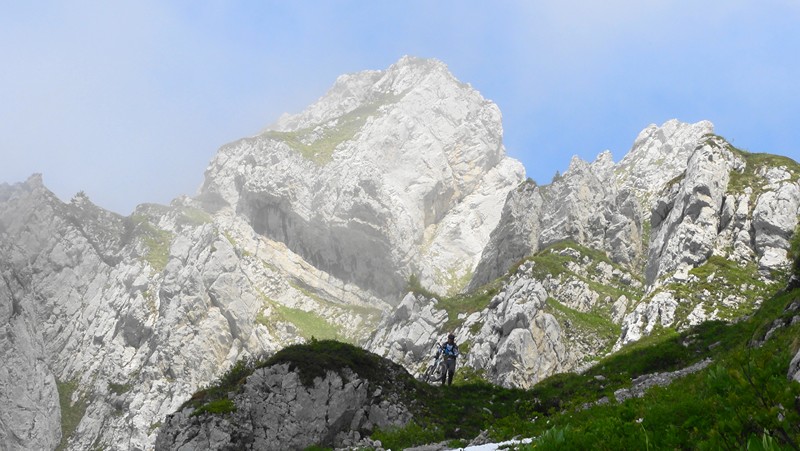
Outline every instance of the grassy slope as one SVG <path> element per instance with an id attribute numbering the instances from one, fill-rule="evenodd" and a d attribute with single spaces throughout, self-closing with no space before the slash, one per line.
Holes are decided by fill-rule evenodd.
<path id="1" fill-rule="evenodd" d="M 416 424 L 402 430 L 380 432 L 374 435 L 393 449 L 428 442 L 433 437 L 443 440 L 470 439 L 486 428 L 494 439 L 506 439 L 519 435 L 541 437 L 530 449 L 662 449 L 666 448 L 735 449 L 746 447 L 749 442 L 773 442 L 782 446 L 800 443 L 800 384 L 788 381 L 786 375 L 790 359 L 800 346 L 800 324 L 781 329 L 761 348 L 747 346 L 751 340 L 762 338 L 776 318 L 789 319 L 783 308 L 800 298 L 800 289 L 768 300 L 752 318 L 732 325 L 721 322 L 709 322 L 683 333 L 659 337 L 633 345 L 604 360 L 583 375 L 561 374 L 547 379 L 529 391 L 504 389 L 486 384 L 469 384 L 425 389 L 426 411 L 416 417 Z M 676 381 L 667 388 L 653 388 L 644 398 L 615 403 L 613 391 L 631 385 L 631 379 L 640 375 L 682 368 L 708 357 L 715 362 L 704 370 Z M 611 399 L 611 403 L 582 410 L 582 405 L 596 401 L 603 397 Z"/>
<path id="2" fill-rule="evenodd" d="M 499 440 L 521 435 L 541 437 L 532 447 L 550 449 L 639 449 L 688 448 L 707 449 L 744 448 L 750 441 L 785 446 L 800 442 L 800 384 L 788 381 L 786 375 L 790 359 L 800 347 L 800 323 L 780 329 L 761 347 L 750 346 L 751 341 L 762 339 L 777 319 L 788 324 L 794 313 L 785 313 L 785 307 L 800 299 L 800 289 L 771 298 L 750 318 L 735 324 L 709 322 L 682 333 L 654 337 L 625 348 L 620 352 L 603 360 L 584 374 L 563 374 L 550 377 L 530 390 L 507 389 L 481 382 L 465 383 L 463 377 L 450 387 L 429 386 L 414 381 L 404 372 L 387 377 L 391 365 L 373 354 L 346 344 L 326 340 L 288 347 L 268 360 L 240 362 L 215 385 L 197 393 L 187 404 L 203 408 L 196 413 L 228 413 L 233 406 L 225 401 L 255 368 L 285 362 L 300 371 L 303 382 L 309 384 L 326 371 L 347 367 L 374 381 L 398 380 L 392 384 L 414 408 L 415 421 L 404 429 L 374 432 L 373 436 L 392 449 L 445 440 L 458 447 L 488 428 L 491 438 Z M 715 362 L 704 370 L 676 381 L 667 388 L 654 388 L 643 398 L 616 403 L 613 396 L 614 390 L 630 386 L 631 379 L 644 374 L 676 370 L 709 357 Z M 582 409 L 583 404 L 595 402 L 603 397 L 611 399 L 609 404 Z"/>

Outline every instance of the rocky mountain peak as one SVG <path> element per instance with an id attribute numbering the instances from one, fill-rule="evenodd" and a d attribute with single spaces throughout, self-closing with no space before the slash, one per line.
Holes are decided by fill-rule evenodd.
<path id="1" fill-rule="evenodd" d="M 200 197 L 210 208 L 229 208 L 248 218 L 255 232 L 282 242 L 316 267 L 345 282 L 399 298 L 413 274 L 429 288 L 445 293 L 465 286 L 485 245 L 490 230 L 496 226 L 506 194 L 525 178 L 521 164 L 507 157 L 503 147 L 500 109 L 468 85 L 458 82 L 440 61 L 405 57 L 387 69 L 341 76 L 327 94 L 300 114 L 283 118 L 276 126 L 259 135 L 225 146 L 208 168 Z"/>
<path id="2" fill-rule="evenodd" d="M 639 133 L 631 149 L 615 168 L 618 183 L 623 187 L 634 191 L 647 203 L 654 194 L 653 190 L 662 187 L 665 183 L 681 174 L 686 168 L 687 161 L 704 136 L 713 133 L 713 124 L 708 121 L 702 121 L 692 124 L 672 119 L 659 126 L 652 124 Z"/>
<path id="3" fill-rule="evenodd" d="M 431 93 L 448 85 L 467 87 L 456 80 L 449 71 L 446 65 L 439 60 L 405 56 L 385 70 L 369 70 L 339 76 L 333 85 L 323 96 L 301 113 L 283 116 L 273 125 L 266 129 L 285 132 L 296 131 L 322 124 L 338 118 L 359 108 L 374 108 L 380 105 L 394 102 L 414 91 Z"/>

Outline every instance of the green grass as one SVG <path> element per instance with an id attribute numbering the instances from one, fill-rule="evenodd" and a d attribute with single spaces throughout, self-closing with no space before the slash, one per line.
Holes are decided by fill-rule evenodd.
<path id="1" fill-rule="evenodd" d="M 57 380 L 57 387 L 61 412 L 61 426 L 62 438 L 56 450 L 61 450 L 66 449 L 70 438 L 78 426 L 85 413 L 87 406 L 86 398 L 81 397 L 73 404 L 71 400 L 74 393 L 78 388 L 78 382 L 75 380 L 61 382 Z"/>
<path id="2" fill-rule="evenodd" d="M 108 387 L 111 392 L 115 394 L 120 395 L 129 392 L 132 388 L 132 384 L 128 383 L 124 384 L 109 383 Z"/>
<path id="3" fill-rule="evenodd" d="M 486 428 L 494 439 L 503 440 L 518 436 L 541 436 L 534 449 L 645 449 L 648 443 L 652 448 L 717 449 L 724 446 L 719 437 L 726 436 L 735 450 L 746 445 L 749 440 L 762 440 L 765 427 L 772 439 L 785 447 L 781 428 L 796 441 L 800 436 L 797 419 L 800 414 L 796 407 L 784 409 L 785 421 L 777 421 L 780 406 L 794 406 L 794 397 L 800 395 L 800 384 L 787 382 L 785 375 L 789 360 L 800 346 L 799 325 L 778 332 L 769 346 L 752 350 L 746 345 L 753 336 L 761 336 L 777 316 L 788 322 L 792 314 L 782 313 L 787 304 L 800 297 L 799 290 L 770 300 L 749 320 L 734 324 L 719 321 L 709 322 L 679 334 L 667 330 L 661 335 L 644 339 L 603 360 L 583 374 L 558 374 L 545 379 L 528 391 L 505 389 L 480 382 L 444 387 L 420 388 L 426 406 L 422 413 L 417 415 L 410 431 L 394 432 L 405 437 L 419 437 L 415 443 L 402 442 L 404 446 L 424 444 L 428 434 L 444 432 L 444 439 L 470 439 Z M 614 399 L 614 390 L 630 386 L 632 379 L 645 374 L 673 371 L 687 366 L 709 357 L 722 365 L 730 376 L 723 382 L 723 390 L 715 395 L 704 382 L 710 369 L 679 379 L 667 388 L 654 388 L 642 399 L 636 398 L 618 404 Z M 585 410 L 581 406 L 603 397 L 611 399 L 611 404 L 591 407 Z M 724 416 L 709 416 L 709 412 L 724 411 Z M 692 425 L 705 425 L 705 431 Z"/>
<path id="4" fill-rule="evenodd" d="M 182 207 L 181 212 L 181 216 L 179 217 L 179 221 L 185 224 L 196 226 L 200 226 L 209 223 L 213 222 L 212 216 L 208 213 L 204 211 L 197 208 L 191 207 Z"/>
<path id="5" fill-rule="evenodd" d="M 278 310 L 280 317 L 296 326 L 301 336 L 307 340 L 315 337 L 318 339 L 337 339 L 341 334 L 339 328 L 331 324 L 322 317 L 313 312 L 309 312 L 299 309 L 287 307 L 276 303 L 277 312 Z"/>
<path id="6" fill-rule="evenodd" d="M 197 416 L 205 414 L 221 415 L 234 412 L 237 410 L 235 405 L 232 400 L 225 398 L 211 401 L 201 406 L 194 411 L 190 416 Z"/>
<path id="7" fill-rule="evenodd" d="M 414 420 L 405 427 L 376 431 L 371 437 L 394 449 L 442 441 L 465 443 L 486 429 L 494 440 L 505 440 L 517 436 L 540 437 L 528 449 L 685 449 L 739 449 L 767 442 L 784 447 L 800 440 L 800 407 L 795 400 L 800 396 L 800 384 L 786 379 L 788 362 L 800 347 L 800 324 L 788 326 L 795 313 L 785 311 L 786 306 L 800 298 L 800 289 L 769 298 L 751 317 L 734 324 L 718 321 L 708 322 L 681 333 L 665 330 L 661 335 L 641 340 L 602 360 L 583 374 L 557 374 L 542 381 L 530 390 L 508 389 L 485 383 L 479 373 L 458 368 L 453 386 L 431 386 L 418 382 L 396 365 L 354 346 L 329 340 L 313 340 L 307 344 L 287 347 L 266 361 L 243 361 L 226 374 L 218 383 L 192 398 L 196 406 L 208 406 L 203 412 L 225 410 L 226 403 L 211 403 L 229 397 L 255 368 L 285 363 L 298 371 L 303 384 L 309 385 L 328 371 L 341 372 L 346 368 L 395 392 L 412 411 Z M 614 391 L 631 385 L 632 379 L 645 374 L 681 369 L 707 358 L 713 359 L 713 364 L 703 370 L 675 381 L 669 387 L 652 389 L 642 398 L 633 398 L 620 403 L 615 402 Z M 760 340 L 777 319 L 785 324 L 763 347 L 748 346 L 755 340 Z M 607 405 L 592 405 L 603 396 L 611 400 Z"/>
<path id="8" fill-rule="evenodd" d="M 192 397 L 181 406 L 181 410 L 185 408 L 190 407 L 197 409 L 195 412 L 205 406 L 213 403 L 213 405 L 202 412 L 212 414 L 219 413 L 224 413 L 225 406 L 230 406 L 225 401 L 229 400 L 229 394 L 237 391 L 245 382 L 247 377 L 252 374 L 256 366 L 257 360 L 249 358 L 245 358 L 238 361 L 233 365 L 214 383 L 195 392 Z"/>
<path id="9" fill-rule="evenodd" d="M 148 262 L 155 272 L 161 272 L 165 268 L 169 258 L 169 248 L 174 236 L 171 232 L 158 228 L 148 220 L 146 216 L 140 215 L 134 215 L 130 217 L 133 222 L 135 233 L 142 241 L 147 249 L 143 259 Z"/>
<path id="10" fill-rule="evenodd" d="M 606 342 L 609 346 L 613 345 L 615 340 L 619 337 L 621 331 L 620 326 L 616 325 L 605 316 L 600 314 L 583 312 L 578 311 L 565 306 L 553 298 L 548 298 L 546 304 L 555 317 L 560 320 L 559 323 L 563 324 L 563 320 L 568 320 L 575 327 L 583 332 L 592 334 Z"/>
<path id="11" fill-rule="evenodd" d="M 542 438 L 526 449 L 577 449 L 589 447 L 593 449 L 663 449 L 742 449 L 767 441 L 786 449 L 797 445 L 800 438 L 800 408 L 795 401 L 800 394 L 800 384 L 788 381 L 786 375 L 788 363 L 800 345 L 797 325 L 782 329 L 761 348 L 749 347 L 748 343 L 762 332 L 786 306 L 800 296 L 799 290 L 771 299 L 752 319 L 731 325 L 718 322 L 710 323 L 650 347 L 638 348 L 634 354 L 621 354 L 608 360 L 606 372 L 612 374 L 614 368 L 640 365 L 635 372 L 650 373 L 658 362 L 654 359 L 641 359 L 638 354 L 666 355 L 669 362 L 662 370 L 684 366 L 694 360 L 708 356 L 714 358 L 714 364 L 704 370 L 675 381 L 668 387 L 651 389 L 644 397 L 578 411 L 570 410 L 551 416 L 547 428 L 564 436 L 557 444 Z M 709 349 L 716 341 L 721 344 Z"/>
<path id="12" fill-rule="evenodd" d="M 435 443 L 444 441 L 445 437 L 443 431 L 435 428 L 427 428 L 419 425 L 413 421 L 404 427 L 400 427 L 390 428 L 386 430 L 378 430 L 372 434 L 371 438 L 381 441 L 382 446 L 387 449 L 396 449 L 400 450 L 420 444 Z"/>
<path id="13" fill-rule="evenodd" d="M 752 193 L 750 197 L 750 214 L 755 206 L 755 201 L 764 191 L 767 185 L 767 180 L 757 173 L 763 168 L 784 167 L 789 173 L 791 182 L 796 183 L 800 178 L 800 164 L 787 157 L 764 153 L 752 153 L 735 147 L 718 135 L 707 134 L 705 142 L 719 148 L 717 141 L 721 142 L 722 147 L 726 148 L 744 160 L 746 165 L 742 172 L 731 171 L 727 192 L 735 194 L 743 194 L 748 187 L 752 189 Z"/>
<path id="14" fill-rule="evenodd" d="M 273 131 L 264 132 L 261 136 L 283 142 L 306 158 L 321 166 L 325 165 L 332 159 L 333 153 L 337 146 L 344 142 L 352 140 L 364 125 L 369 117 L 378 114 L 379 108 L 384 105 L 395 102 L 397 100 L 394 96 L 388 95 L 371 102 L 367 103 L 322 126 L 323 130 L 321 136 L 310 142 L 312 134 L 317 130 L 318 126 L 311 127 L 291 132 Z"/>
<path id="15" fill-rule="evenodd" d="M 270 307 L 271 313 L 268 317 L 263 310 L 257 315 L 256 322 L 263 325 L 269 329 L 276 327 L 276 324 L 280 322 L 291 323 L 297 330 L 297 334 L 307 340 L 312 338 L 323 339 L 335 339 L 344 340 L 343 334 L 339 327 L 330 323 L 324 318 L 316 313 L 286 306 L 273 300 L 262 293 L 261 294 L 265 307 Z"/>

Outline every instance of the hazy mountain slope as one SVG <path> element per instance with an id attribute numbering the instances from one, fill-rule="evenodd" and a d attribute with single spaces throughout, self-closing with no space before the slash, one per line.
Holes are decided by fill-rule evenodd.
<path id="1" fill-rule="evenodd" d="M 256 232 L 283 243 L 321 270 L 380 295 L 401 297 L 410 275 L 416 275 L 430 288 L 443 293 L 457 291 L 467 283 L 485 245 L 490 231 L 496 226 L 506 194 L 525 177 L 520 163 L 505 156 L 500 113 L 496 105 L 482 98 L 477 91 L 455 79 L 441 62 L 405 57 L 385 71 L 371 71 L 341 76 L 327 94 L 299 115 L 285 117 L 262 134 L 224 146 L 209 167 L 200 197 L 212 208 L 228 208 L 245 217 Z"/>

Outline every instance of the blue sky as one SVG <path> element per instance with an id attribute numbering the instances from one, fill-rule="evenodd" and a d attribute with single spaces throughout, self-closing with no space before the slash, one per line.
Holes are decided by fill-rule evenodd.
<path id="1" fill-rule="evenodd" d="M 20 182 L 36 171 L 44 174 L 45 184 L 64 200 L 83 189 L 97 205 L 128 215 L 139 202 L 167 203 L 180 194 L 193 194 L 202 182 L 205 167 L 220 145 L 257 132 L 285 112 L 298 112 L 323 94 L 339 74 L 387 67 L 405 54 L 441 59 L 460 80 L 471 84 L 501 107 L 507 152 L 523 162 L 531 179 L 548 184 L 556 170 L 564 172 L 573 154 L 591 161 L 601 150 L 610 149 L 618 162 L 628 150 L 639 131 L 648 125 L 674 118 L 689 122 L 707 119 L 737 146 L 751 151 L 776 153 L 800 159 L 800 0 L 728 1 L 403 1 L 295 1 L 291 2 L 175 1 L 146 0 L 107 2 L 99 1 L 3 1 L 0 35 L 0 182 Z"/>

